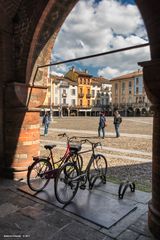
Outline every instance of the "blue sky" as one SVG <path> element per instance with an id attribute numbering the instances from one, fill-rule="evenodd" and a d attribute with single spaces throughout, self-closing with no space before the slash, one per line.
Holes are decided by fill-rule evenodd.
<path id="1" fill-rule="evenodd" d="M 146 31 L 138 9 L 133 0 L 84 0 L 80 0 L 74 8 L 67 18 L 60 31 L 56 40 L 52 56 L 52 62 L 70 59 L 112 50 L 145 43 L 148 42 Z M 110 79 L 114 77 L 119 76 L 122 74 L 137 70 L 139 67 L 136 63 L 150 59 L 149 47 L 129 51 L 118 53 L 101 57 L 89 59 L 84 61 L 74 62 L 67 65 L 60 65 L 56 67 L 52 67 L 53 74 L 65 74 L 73 65 L 80 70 L 88 69 L 89 73 L 95 76 L 102 76 Z"/>
<path id="2" fill-rule="evenodd" d="M 131 4 L 135 5 L 135 1 L 133 0 L 121 0 L 119 1 L 123 4 Z"/>

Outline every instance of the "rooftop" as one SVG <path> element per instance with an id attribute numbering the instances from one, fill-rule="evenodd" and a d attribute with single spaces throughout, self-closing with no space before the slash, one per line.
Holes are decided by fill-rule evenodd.
<path id="1" fill-rule="evenodd" d="M 133 78 L 139 76 L 143 75 L 143 71 L 142 70 L 138 70 L 127 74 L 122 75 L 112 79 L 110 81 L 120 80 Z"/>

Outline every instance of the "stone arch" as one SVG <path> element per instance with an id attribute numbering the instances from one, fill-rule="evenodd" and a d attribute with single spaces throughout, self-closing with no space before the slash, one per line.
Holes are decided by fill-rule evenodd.
<path id="1" fill-rule="evenodd" d="M 133 111 L 135 112 L 135 116 L 140 116 L 141 114 L 141 112 L 140 108 L 137 108 Z"/>
<path id="2" fill-rule="evenodd" d="M 20 164 L 33 156 L 33 152 L 38 152 L 38 144 L 30 151 L 31 145 L 33 145 L 33 141 L 39 141 L 39 119 L 38 121 L 39 111 L 34 109 L 39 106 L 45 95 L 45 88 L 35 86 L 37 87 L 26 85 L 31 82 L 31 75 L 37 64 L 48 63 L 50 56 L 46 55 L 46 48 L 51 47 L 60 28 L 67 15 L 71 10 L 73 6 L 77 3 L 77 0 L 20 0 L 14 1 L 12 0 L 0 1 L 1 16 L 0 14 L 0 29 L 1 33 L 0 38 L 1 46 L 0 44 L 1 75 L 0 94 L 1 98 L 0 105 L 0 110 L 1 116 L 0 123 L 2 131 L 0 137 L 0 157 L 8 162 L 3 163 L 4 168 L 8 171 L 10 166 L 15 167 L 15 162 L 19 163 L 18 170 L 24 167 Z M 147 95 L 153 105 L 153 109 L 155 113 L 154 118 L 153 134 L 153 175 L 152 200 L 149 205 L 149 224 L 150 228 L 155 235 L 159 237 L 160 233 L 160 192 L 159 188 L 160 182 L 159 171 L 160 142 L 159 144 L 160 134 L 160 100 L 159 96 L 160 88 L 159 82 L 160 78 L 160 74 L 159 70 L 160 66 L 160 36 L 159 32 L 160 18 L 160 4 L 159 0 L 148 1 L 142 0 L 135 0 L 140 11 L 146 27 L 150 43 L 151 57 L 151 61 L 142 63 L 144 75 L 144 83 Z M 49 19 L 53 16 L 54 20 L 54 28 L 50 31 Z M 50 41 L 52 34 L 54 36 L 52 44 Z M 37 82 L 41 83 L 41 73 Z M 28 140 L 24 143 L 22 139 L 25 137 Z M 29 130 L 37 129 L 34 133 Z M 10 56 L 12 52 L 12 59 Z M 2 159 L 0 164 L 2 165 Z"/>
<path id="3" fill-rule="evenodd" d="M 147 115 L 148 112 L 146 108 L 142 108 L 141 111 L 142 116 L 147 116 Z"/>

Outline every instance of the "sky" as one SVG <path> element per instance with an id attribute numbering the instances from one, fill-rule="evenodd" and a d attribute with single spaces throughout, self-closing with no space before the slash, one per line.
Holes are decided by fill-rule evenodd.
<path id="1" fill-rule="evenodd" d="M 137 6 L 133 0 L 80 0 L 70 13 L 62 26 L 55 43 L 52 54 L 52 62 L 56 62 L 90 55 L 135 45 L 147 43 L 148 39 L 144 24 Z M 110 79 L 139 69 L 138 62 L 150 60 L 150 54 L 149 47 L 146 47 L 133 50 L 121 52 L 99 57 L 78 61 L 72 62 L 68 64 L 58 65 L 51 68 L 53 74 L 59 75 L 64 74 L 73 66 L 77 69 L 83 71 L 87 69 L 90 74 L 94 76 L 102 76 L 108 79 Z"/>

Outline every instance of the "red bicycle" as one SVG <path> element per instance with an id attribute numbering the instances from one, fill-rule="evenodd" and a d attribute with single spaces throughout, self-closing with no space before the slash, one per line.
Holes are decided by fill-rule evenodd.
<path id="1" fill-rule="evenodd" d="M 81 142 L 77 143 L 73 142 L 73 138 L 75 141 L 76 137 L 75 136 L 71 137 L 70 137 L 65 133 L 61 134 L 58 135 L 58 136 L 67 138 L 67 145 L 65 153 L 58 161 L 55 161 L 53 154 L 52 149 L 56 147 L 57 146 L 53 144 L 51 145 L 44 145 L 44 148 L 49 151 L 49 153 L 47 157 L 41 156 L 32 157 L 34 162 L 28 167 L 27 178 L 27 183 L 30 189 L 37 192 L 41 191 L 46 187 L 49 182 L 51 178 L 56 178 L 59 168 L 61 168 L 64 163 L 69 162 L 76 162 L 77 166 L 78 169 L 81 170 L 83 166 L 83 159 L 81 155 L 79 153 L 81 149 Z"/>

